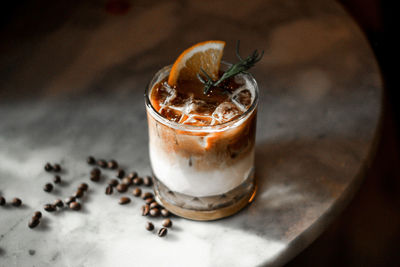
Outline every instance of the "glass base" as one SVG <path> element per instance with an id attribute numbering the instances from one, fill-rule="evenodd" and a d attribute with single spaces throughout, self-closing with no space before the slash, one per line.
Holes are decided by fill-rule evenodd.
<path id="1" fill-rule="evenodd" d="M 254 169 L 243 183 L 234 189 L 224 194 L 204 197 L 196 197 L 187 195 L 169 190 L 165 185 L 154 176 L 154 188 L 157 201 L 174 214 L 188 219 L 205 221 L 210 220 L 214 220 L 226 217 L 236 213 L 248 204 L 252 202 L 255 196 L 257 188 L 254 177 Z"/>

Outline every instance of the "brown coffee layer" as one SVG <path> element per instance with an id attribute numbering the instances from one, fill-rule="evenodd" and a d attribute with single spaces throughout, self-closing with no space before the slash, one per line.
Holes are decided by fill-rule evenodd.
<path id="1" fill-rule="evenodd" d="M 151 145 L 161 149 L 166 154 L 175 154 L 188 160 L 188 165 L 199 170 L 219 167 L 223 163 L 228 166 L 240 160 L 252 152 L 254 145 L 256 125 L 256 111 L 253 111 L 244 122 L 237 126 L 229 126 L 225 131 L 219 132 L 192 132 L 175 129 L 159 122 L 148 113 L 149 132 Z"/>

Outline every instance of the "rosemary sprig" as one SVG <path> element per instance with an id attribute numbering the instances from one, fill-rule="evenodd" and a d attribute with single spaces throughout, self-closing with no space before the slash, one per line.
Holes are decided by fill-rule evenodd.
<path id="1" fill-rule="evenodd" d="M 200 81 L 204 84 L 204 94 L 208 94 L 211 87 L 215 87 L 225 80 L 236 75 L 240 73 L 247 73 L 246 71 L 255 65 L 263 57 L 264 51 L 259 54 L 258 50 L 254 50 L 253 53 L 248 56 L 244 59 L 239 55 L 239 48 L 240 42 L 238 39 L 236 47 L 236 55 L 240 61 L 232 65 L 217 81 L 213 81 L 209 74 L 203 69 L 201 70 L 206 79 L 204 79 L 198 72 L 197 76 Z"/>

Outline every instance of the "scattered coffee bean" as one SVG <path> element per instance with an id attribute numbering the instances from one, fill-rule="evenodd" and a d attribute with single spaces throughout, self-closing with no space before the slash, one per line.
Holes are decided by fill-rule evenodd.
<path id="1" fill-rule="evenodd" d="M 108 185 L 109 185 L 113 187 L 117 186 L 119 183 L 117 179 L 111 179 L 110 181 L 109 179 Z"/>
<path id="2" fill-rule="evenodd" d="M 84 194 L 84 191 L 80 189 L 79 189 L 75 192 L 74 196 L 77 198 L 82 198 Z"/>
<path id="3" fill-rule="evenodd" d="M 89 187 L 87 183 L 81 183 L 78 187 L 78 189 L 85 191 L 87 191 Z"/>
<path id="4" fill-rule="evenodd" d="M 93 156 L 89 156 L 88 158 L 87 156 L 87 163 L 91 165 L 94 165 L 96 161 L 94 157 Z"/>
<path id="5" fill-rule="evenodd" d="M 18 207 L 22 205 L 22 201 L 18 198 L 13 198 L 12 202 L 11 203 L 13 206 Z"/>
<path id="6" fill-rule="evenodd" d="M 123 193 L 127 191 L 128 187 L 126 184 L 120 183 L 122 184 L 118 184 L 116 187 L 117 191 L 121 193 Z"/>
<path id="7" fill-rule="evenodd" d="M 110 160 L 107 164 L 109 169 L 117 169 L 118 167 L 118 163 L 114 160 Z"/>
<path id="8" fill-rule="evenodd" d="M 157 208 L 159 208 L 159 204 L 155 201 L 154 201 L 150 203 L 150 209 Z"/>
<path id="9" fill-rule="evenodd" d="M 146 228 L 148 231 L 152 231 L 154 228 L 154 227 L 153 223 L 149 222 L 146 222 Z"/>
<path id="10" fill-rule="evenodd" d="M 143 180 L 144 185 L 147 186 L 151 186 L 152 184 L 152 178 L 150 176 L 146 176 Z"/>
<path id="11" fill-rule="evenodd" d="M 125 177 L 122 179 L 122 183 L 127 184 L 125 185 L 130 186 L 132 183 L 132 179 L 128 178 L 130 177 Z"/>
<path id="12" fill-rule="evenodd" d="M 158 232 L 158 236 L 160 237 L 162 237 L 166 236 L 168 231 L 167 228 L 163 228 L 165 227 L 161 228 Z"/>
<path id="13" fill-rule="evenodd" d="M 2 196 L 0 196 L 0 206 L 4 206 L 6 203 L 6 201 L 4 197 Z"/>
<path id="14" fill-rule="evenodd" d="M 149 205 L 143 205 L 141 209 L 142 209 L 142 216 L 147 216 L 148 215 L 150 210 Z"/>
<path id="15" fill-rule="evenodd" d="M 45 204 L 44 206 L 44 210 L 48 212 L 53 212 L 57 209 L 56 208 L 53 204 Z"/>
<path id="16" fill-rule="evenodd" d="M 53 166 L 53 170 L 56 172 L 60 172 L 61 170 L 61 166 L 58 164 L 54 164 Z"/>
<path id="17" fill-rule="evenodd" d="M 127 204 L 131 202 L 131 199 L 128 197 L 121 197 L 119 201 L 119 204 L 123 205 Z"/>
<path id="18" fill-rule="evenodd" d="M 125 171 L 122 169 L 118 169 L 117 173 L 117 177 L 121 179 L 125 176 Z"/>
<path id="19" fill-rule="evenodd" d="M 90 180 L 94 182 L 98 182 L 100 180 L 100 176 L 92 176 L 91 175 Z"/>
<path id="20" fill-rule="evenodd" d="M 168 228 L 172 226 L 172 221 L 171 220 L 167 218 L 168 219 L 164 219 L 162 222 L 162 224 L 164 227 L 168 227 Z"/>
<path id="21" fill-rule="evenodd" d="M 71 196 L 67 198 L 67 200 L 66 198 L 64 202 L 68 205 L 73 202 L 77 200 L 76 199 L 74 196 Z"/>
<path id="22" fill-rule="evenodd" d="M 107 195 L 111 195 L 113 192 L 113 187 L 110 185 L 109 184 L 106 188 L 105 193 Z"/>
<path id="23" fill-rule="evenodd" d="M 161 209 L 161 214 L 163 217 L 167 217 L 170 216 L 170 212 L 166 209 L 165 208 Z"/>
<path id="24" fill-rule="evenodd" d="M 63 201 L 60 199 L 58 199 L 52 204 L 57 207 L 62 208 L 64 205 Z"/>
<path id="25" fill-rule="evenodd" d="M 100 176 L 101 174 L 101 170 L 98 168 L 93 168 L 90 173 L 91 176 Z"/>
<path id="26" fill-rule="evenodd" d="M 153 201 L 154 203 L 154 199 L 152 198 L 146 198 L 145 201 L 145 203 L 150 205 Z"/>
<path id="27" fill-rule="evenodd" d="M 81 204 L 78 202 L 74 201 L 75 202 L 72 202 L 69 204 L 69 208 L 73 210 L 77 211 L 81 209 Z"/>
<path id="28" fill-rule="evenodd" d="M 133 179 L 133 184 L 138 185 L 144 184 L 143 183 L 143 178 L 139 177 L 137 177 Z"/>
<path id="29" fill-rule="evenodd" d="M 53 166 L 49 163 L 46 163 L 44 167 L 45 171 L 49 172 L 53 170 Z"/>
<path id="30" fill-rule="evenodd" d="M 42 213 L 40 211 L 36 211 L 33 216 L 32 219 L 34 218 L 39 219 L 42 217 Z"/>
<path id="31" fill-rule="evenodd" d="M 155 217 L 159 216 L 160 214 L 160 210 L 157 208 L 152 208 L 154 209 L 150 209 L 150 216 Z"/>
<path id="32" fill-rule="evenodd" d="M 50 183 L 46 183 L 43 188 L 44 191 L 47 192 L 51 192 L 53 189 L 53 185 Z"/>
<path id="33" fill-rule="evenodd" d="M 28 225 L 29 229 L 30 227 L 31 229 L 36 227 L 40 222 L 41 221 L 37 218 L 33 217 L 29 222 Z"/>
<path id="34" fill-rule="evenodd" d="M 102 168 L 107 168 L 107 162 L 105 160 L 101 159 L 97 161 L 97 165 Z"/>
<path id="35" fill-rule="evenodd" d="M 94 182 L 96 182 L 100 180 L 100 178 L 101 172 L 99 168 L 93 168 L 90 173 L 91 177 L 90 175 L 90 180 Z"/>
<path id="36" fill-rule="evenodd" d="M 153 198 L 154 197 L 153 193 L 149 192 L 144 192 L 142 195 L 142 199 Z"/>
<path id="37" fill-rule="evenodd" d="M 128 177 L 132 179 L 136 178 L 138 176 L 137 173 L 138 172 L 133 172 L 129 173 Z"/>
<path id="38" fill-rule="evenodd" d="M 140 188 L 135 188 L 132 192 L 133 195 L 137 197 L 139 197 L 140 196 L 142 191 L 141 190 Z"/>
<path id="39" fill-rule="evenodd" d="M 57 184 L 61 183 L 61 177 L 58 175 L 57 175 L 53 177 L 53 181 L 56 185 Z"/>

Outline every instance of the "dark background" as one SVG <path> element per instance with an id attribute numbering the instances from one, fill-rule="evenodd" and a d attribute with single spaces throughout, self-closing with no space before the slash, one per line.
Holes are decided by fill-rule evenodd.
<path id="1" fill-rule="evenodd" d="M 400 113 L 397 107 L 399 103 L 398 93 L 399 83 L 395 73 L 395 54 L 397 43 L 395 39 L 399 32 L 395 25 L 395 1 L 363 0 L 341 0 L 340 2 L 356 20 L 366 35 L 375 54 L 381 70 L 384 83 L 384 108 L 381 123 L 381 135 L 376 154 L 366 174 L 365 180 L 360 189 L 350 204 L 323 234 L 310 246 L 287 265 L 289 266 L 400 266 L 400 181 L 399 124 Z"/>
<path id="2" fill-rule="evenodd" d="M 384 98 L 384 108 L 381 123 L 380 137 L 376 153 L 371 164 L 367 170 L 365 179 L 360 189 L 350 204 L 342 213 L 316 241 L 288 264 L 288 266 L 400 266 L 400 168 L 399 129 L 400 113 L 396 108 L 399 102 L 396 92 L 399 86 L 395 72 L 395 39 L 399 32 L 395 27 L 395 1 L 383 0 L 339 0 L 358 23 L 367 36 L 381 69 L 385 87 Z M 17 9 L 28 1 L 21 0 L 19 1 L 4 1 L 0 9 L 0 28 L 5 26 Z"/>

